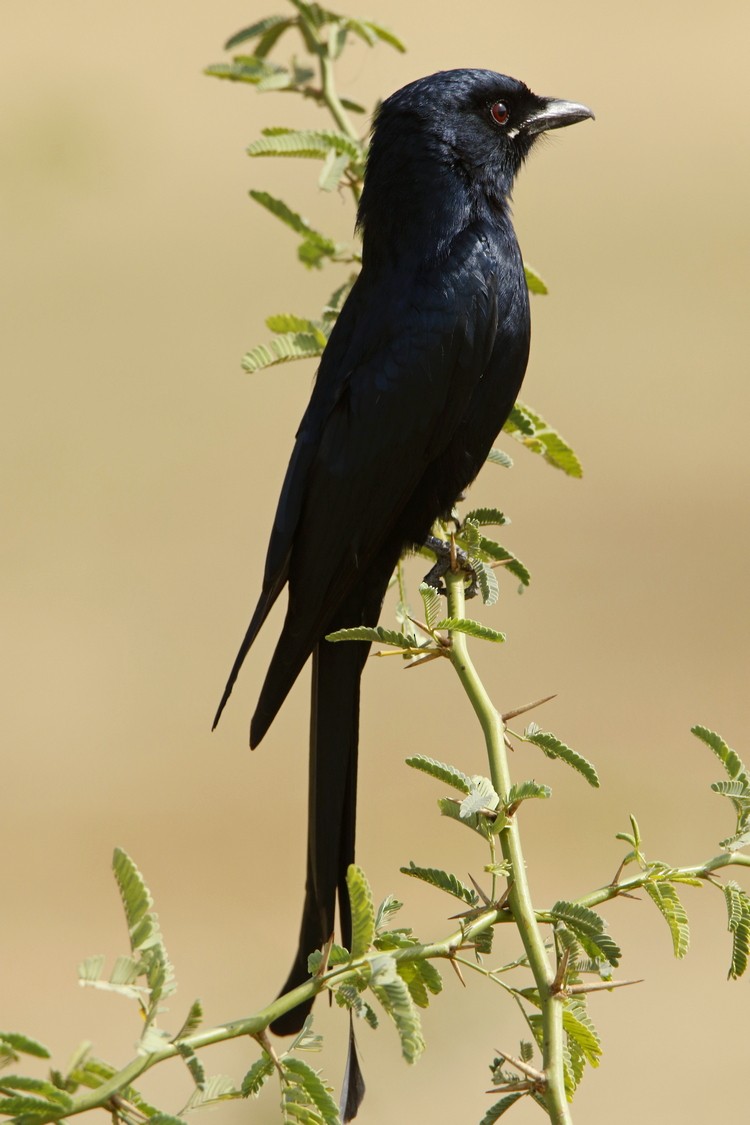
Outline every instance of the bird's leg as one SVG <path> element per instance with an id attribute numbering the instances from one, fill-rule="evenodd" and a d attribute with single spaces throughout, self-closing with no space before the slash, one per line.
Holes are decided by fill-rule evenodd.
<path id="1" fill-rule="evenodd" d="M 441 580 L 449 570 L 459 570 L 470 577 L 470 582 L 465 591 L 465 599 L 475 596 L 479 587 L 476 572 L 466 552 L 456 547 L 454 541 L 446 542 L 434 536 L 429 536 L 424 545 L 436 555 L 436 563 L 422 580 L 440 593 L 446 593 L 445 588 Z"/>

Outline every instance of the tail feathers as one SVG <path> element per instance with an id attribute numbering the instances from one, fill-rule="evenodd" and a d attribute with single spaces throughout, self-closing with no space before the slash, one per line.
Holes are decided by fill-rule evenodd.
<path id="1" fill-rule="evenodd" d="M 257 635 L 276 599 L 286 579 L 285 574 L 271 586 L 263 590 L 229 675 L 225 688 L 212 724 L 212 731 L 216 728 L 232 691 L 243 663 Z"/>
<path id="2" fill-rule="evenodd" d="M 282 994 L 309 979 L 307 964 L 309 954 L 324 945 L 334 932 L 336 896 L 339 900 L 341 941 L 348 948 L 351 941 L 351 915 L 346 884 L 347 869 L 354 859 L 360 678 L 370 645 L 361 642 L 334 644 L 323 641 L 315 648 L 313 657 L 309 798 L 307 878 L 298 950 Z M 272 1024 L 272 1031 L 283 1035 L 297 1033 L 312 1006 L 311 1002 L 287 1013 Z"/>

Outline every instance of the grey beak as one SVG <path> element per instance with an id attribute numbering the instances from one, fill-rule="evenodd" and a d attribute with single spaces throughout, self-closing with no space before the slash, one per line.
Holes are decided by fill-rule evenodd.
<path id="1" fill-rule="evenodd" d="M 545 131 L 562 127 L 590 118 L 594 120 L 594 113 L 585 105 L 560 99 L 548 98 L 541 109 L 528 118 L 524 124 L 523 131 L 528 135 L 533 136 Z"/>

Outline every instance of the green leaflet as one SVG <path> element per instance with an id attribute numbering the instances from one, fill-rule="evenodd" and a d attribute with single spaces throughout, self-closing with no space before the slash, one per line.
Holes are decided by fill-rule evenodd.
<path id="1" fill-rule="evenodd" d="M 201 1024 L 203 1017 L 203 1011 L 201 1002 L 195 999 L 182 1026 L 178 1032 L 174 1037 L 173 1042 L 177 1042 L 193 1033 Z"/>
<path id="2" fill-rule="evenodd" d="M 293 360 L 321 356 L 323 349 L 316 335 L 299 332 L 280 335 L 271 340 L 268 345 L 259 345 L 243 356 L 242 367 L 250 373 Z"/>
<path id="3" fill-rule="evenodd" d="M 523 404 L 517 402 L 503 428 L 504 432 L 511 434 L 518 441 L 533 452 L 542 455 L 547 462 L 574 478 L 582 478 L 583 472 L 580 462 L 572 449 L 556 431 L 552 429 L 542 417 Z"/>
<path id="4" fill-rule="evenodd" d="M 538 295 L 546 295 L 549 291 L 547 286 L 538 273 L 528 264 L 524 263 L 524 269 L 527 285 L 529 292 Z"/>
<path id="5" fill-rule="evenodd" d="M 502 467 L 511 468 L 513 465 L 513 460 L 507 453 L 497 448 L 492 448 L 486 459 L 488 463 L 496 464 Z"/>
<path id="6" fill-rule="evenodd" d="M 346 173 L 351 159 L 347 153 L 338 153 L 332 149 L 326 156 L 318 181 L 318 185 L 321 190 L 328 192 L 335 190 Z"/>
<path id="7" fill-rule="evenodd" d="M 224 45 L 224 49 L 229 51 L 249 39 L 264 36 L 270 31 L 279 29 L 283 30 L 294 22 L 292 19 L 276 15 L 264 18 L 242 29 L 230 37 Z"/>
<path id="8" fill-rule="evenodd" d="M 426 625 L 431 629 L 435 628 L 436 623 L 440 618 L 442 611 L 442 601 L 439 593 L 434 587 L 426 583 L 422 582 L 419 587 L 419 592 L 423 605 Z"/>
<path id="9" fill-rule="evenodd" d="M 203 1085 L 197 1086 L 181 1111 L 183 1113 L 209 1105 L 213 1105 L 242 1096 L 240 1091 L 235 1088 L 232 1079 L 223 1075 L 216 1075 L 207 1080 L 204 1079 Z"/>
<path id="10" fill-rule="evenodd" d="M 379 643 L 408 651 L 419 647 L 416 637 L 406 635 L 400 632 L 379 627 L 372 628 L 363 626 L 343 629 L 327 635 L 325 639 L 330 642 L 353 641 L 365 641 L 371 643 Z"/>
<path id="11" fill-rule="evenodd" d="M 575 932 L 590 936 L 594 936 L 604 931 L 606 924 L 602 918 L 594 911 L 582 905 L 559 899 L 548 912 L 554 919 L 562 921 Z"/>
<path id="12" fill-rule="evenodd" d="M 403 1056 L 408 1063 L 415 1063 L 423 1051 L 425 1046 L 421 1028 L 421 1023 L 408 987 L 404 980 L 399 976 L 394 958 L 388 954 L 384 954 L 372 961 L 372 975 L 370 983 L 372 990 L 389 1016 L 394 1020 L 400 1039 Z"/>
<path id="13" fill-rule="evenodd" d="M 337 1004 L 352 1011 L 357 1017 L 365 1020 L 372 1029 L 377 1029 L 379 1023 L 376 1012 L 364 999 L 359 989 L 353 984 L 343 984 L 338 987 L 334 993 Z"/>
<path id="14" fill-rule="evenodd" d="M 385 930 L 391 921 L 402 908 L 403 904 L 392 895 L 388 895 L 380 904 L 377 909 L 375 919 L 375 928 L 378 935 L 381 931 Z"/>
<path id="15" fill-rule="evenodd" d="M 665 880 L 645 882 L 645 889 L 667 922 L 671 933 L 675 958 L 682 959 L 689 950 L 689 923 L 684 907 L 674 887 Z"/>
<path id="16" fill-rule="evenodd" d="M 331 1087 L 325 1085 L 316 1071 L 301 1059 L 287 1056 L 281 1060 L 283 1088 L 282 1095 L 282 1108 L 288 1120 L 306 1122 L 320 1122 L 326 1125 L 339 1125 L 339 1117 L 337 1105 L 333 1099 Z M 313 1111 L 312 1115 L 303 1111 L 308 1108 Z"/>
<path id="17" fill-rule="evenodd" d="M 466 513 L 463 519 L 464 524 L 469 521 L 479 526 L 498 526 L 507 524 L 509 522 L 506 516 L 502 512 L 495 508 L 478 508 Z"/>
<path id="18" fill-rule="evenodd" d="M 750 898 L 744 890 L 734 881 L 730 881 L 723 888 L 728 915 L 728 928 L 732 936 L 732 952 L 730 968 L 728 974 L 729 979 L 737 979 L 745 973 L 750 955 Z"/>
<path id="19" fill-rule="evenodd" d="M 480 639 L 500 643 L 504 642 L 506 638 L 505 634 L 492 629 L 472 619 L 456 618 L 443 618 L 434 628 L 465 634 Z"/>
<path id="20" fill-rule="evenodd" d="M 45 1059 L 50 1058 L 49 1050 L 36 1040 L 17 1032 L 6 1032 L 0 1031 L 0 1045 L 6 1046 L 11 1057 L 15 1058 L 17 1053 Z"/>
<path id="21" fill-rule="evenodd" d="M 265 1054 L 257 1060 L 246 1074 L 241 1084 L 240 1092 L 243 1097 L 257 1096 L 268 1078 L 273 1074 L 274 1066 L 272 1059 Z"/>
<path id="22" fill-rule="evenodd" d="M 569 1038 L 577 1047 L 590 1065 L 594 1067 L 598 1066 L 602 1051 L 600 1039 L 588 1014 L 584 1003 L 581 999 L 574 997 L 566 1000 L 563 1015 L 563 1028 Z"/>
<path id="23" fill-rule="evenodd" d="M 600 783 L 597 772 L 593 764 L 566 745 L 551 733 L 541 730 L 537 724 L 531 723 L 521 737 L 523 741 L 532 743 L 542 749 L 547 757 L 560 759 L 582 774 L 592 787 L 598 788 Z"/>
<path id="24" fill-rule="evenodd" d="M 480 1125 L 492 1125 L 525 1094 L 522 1093 L 509 1093 L 489 1108 L 481 1120 Z"/>
<path id="25" fill-rule="evenodd" d="M 463 772 L 452 766 L 423 755 L 415 755 L 406 759 L 406 764 L 439 780 L 466 794 L 470 793 L 472 788 L 471 779 Z"/>
<path id="26" fill-rule="evenodd" d="M 494 541 L 485 537 L 481 537 L 476 552 L 480 558 L 504 563 L 503 569 L 516 575 L 524 586 L 528 586 L 530 582 L 530 573 L 523 563 L 511 552 Z"/>
<path id="27" fill-rule="evenodd" d="M 202 1091 L 206 1086 L 206 1078 L 205 1071 L 201 1062 L 192 1047 L 185 1043 L 177 1043 L 176 1047 L 179 1053 L 184 1060 L 193 1079 L 198 1089 Z"/>
<path id="28" fill-rule="evenodd" d="M 560 922 L 572 932 L 589 957 L 596 962 L 604 961 L 616 967 L 621 959 L 621 950 L 605 930 L 606 923 L 597 913 L 579 904 L 560 900 L 554 904 L 549 913 L 553 920 Z"/>
<path id="29" fill-rule="evenodd" d="M 721 736 L 705 727 L 698 725 L 691 727 L 691 732 L 712 750 L 720 760 L 724 766 L 730 779 L 741 778 L 747 781 L 748 777 L 747 769 L 737 753 L 731 749 Z"/>
<path id="30" fill-rule="evenodd" d="M 476 558 L 471 558 L 470 561 L 475 573 L 483 604 L 490 606 L 496 604 L 499 596 L 499 585 L 493 569 L 488 564 L 481 560 Z"/>
<path id="31" fill-rule="evenodd" d="M 401 873 L 418 879 L 446 892 L 471 906 L 477 905 L 479 900 L 477 894 L 454 875 L 440 869 L 419 867 L 410 861 L 409 867 L 400 867 Z"/>
<path id="32" fill-rule="evenodd" d="M 442 798 L 438 800 L 438 805 L 441 815 L 448 817 L 470 828 L 487 840 L 491 834 L 493 826 L 488 823 L 487 819 L 476 814 L 463 816 L 462 809 L 462 804 L 453 798 Z"/>
<path id="33" fill-rule="evenodd" d="M 363 871 L 356 864 L 350 864 L 346 877 L 352 916 L 352 940 L 351 957 L 356 958 L 364 956 L 371 947 L 375 934 L 375 915 L 373 899 L 369 884 Z"/>
<path id="34" fill-rule="evenodd" d="M 429 994 L 436 995 L 442 991 L 442 980 L 439 973 L 428 960 L 422 959 L 411 961 L 397 961 L 397 972 L 406 983 L 413 1001 L 419 1008 L 426 1009 L 429 1005 Z"/>
<path id="35" fill-rule="evenodd" d="M 378 40 L 387 44 L 402 53 L 406 51 L 405 45 L 393 32 L 370 20 L 354 19 L 350 17 L 346 20 L 347 26 L 370 46 L 374 46 Z"/>
<path id="36" fill-rule="evenodd" d="M 510 808 L 519 804 L 525 800 L 534 799 L 548 799 L 551 795 L 551 789 L 547 786 L 531 780 L 515 784 L 513 784 L 508 792 L 505 804 L 506 809 Z"/>
<path id="37" fill-rule="evenodd" d="M 248 155 L 255 157 L 262 156 L 296 156 L 310 158 L 325 158 L 331 150 L 348 155 L 358 170 L 362 169 L 365 154 L 363 146 L 345 134 L 334 130 L 297 130 L 284 127 L 270 127 L 262 130 L 262 136 L 251 143 L 246 150 Z"/>
<path id="38" fill-rule="evenodd" d="M 324 259 L 334 257 L 339 251 L 338 245 L 332 240 L 310 226 L 305 219 L 281 200 L 267 192 L 251 190 L 248 195 L 296 233 L 302 237 L 297 253 L 300 260 L 308 267 L 320 268 Z M 313 324 L 313 334 L 319 331 L 318 326 L 308 320 L 307 325 Z M 322 336 L 322 342 L 324 346 L 326 337 Z"/>
<path id="39" fill-rule="evenodd" d="M 259 87 L 263 82 L 275 78 L 280 83 L 283 79 L 286 86 L 290 83 L 291 77 L 286 68 L 267 63 L 259 56 L 234 59 L 233 63 L 224 63 L 212 64 L 204 69 L 204 74 L 224 80 L 247 83 Z"/>
<path id="40" fill-rule="evenodd" d="M 8 1108 L 7 1102 L 27 1101 L 45 1107 L 45 1112 L 61 1116 L 72 1108 L 73 1101 L 70 1095 L 45 1079 L 32 1078 L 27 1076 L 3 1075 L 0 1079 L 0 1087 L 6 1096 L 11 1091 L 20 1093 L 10 1093 L 6 1098 L 0 1098 L 0 1113 L 23 1113 L 27 1110 Z"/>
<path id="41" fill-rule="evenodd" d="M 286 313 L 272 315 L 266 318 L 266 325 L 272 331 L 279 334 L 292 333 L 303 333 L 316 336 L 322 347 L 326 345 L 327 337 L 321 324 L 312 320 Z"/>

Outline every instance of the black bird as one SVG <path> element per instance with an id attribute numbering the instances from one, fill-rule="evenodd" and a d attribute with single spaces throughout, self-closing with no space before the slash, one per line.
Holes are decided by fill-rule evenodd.
<path id="1" fill-rule="evenodd" d="M 354 857 L 360 677 L 370 647 L 367 643 L 327 643 L 324 636 L 338 628 L 377 624 L 387 585 L 403 549 L 423 545 L 436 518 L 449 513 L 459 494 L 474 480 L 514 403 L 526 369 L 530 336 L 528 292 L 508 202 L 514 178 L 539 134 L 594 116 L 584 105 L 535 95 L 521 81 L 486 70 L 461 69 L 438 73 L 409 84 L 384 101 L 376 115 L 357 220 L 363 242 L 362 269 L 330 335 L 287 470 L 270 539 L 261 596 L 231 672 L 213 725 L 217 724 L 245 657 L 279 592 L 288 584 L 288 611 L 250 726 L 250 746 L 258 746 L 309 656 L 313 656 L 306 889 L 298 951 L 284 992 L 308 979 L 307 957 L 332 936 L 337 891 L 343 944 L 349 945 L 352 924 L 344 876 Z M 281 1035 L 299 1031 L 310 1004 L 277 1019 L 272 1029 Z"/>

